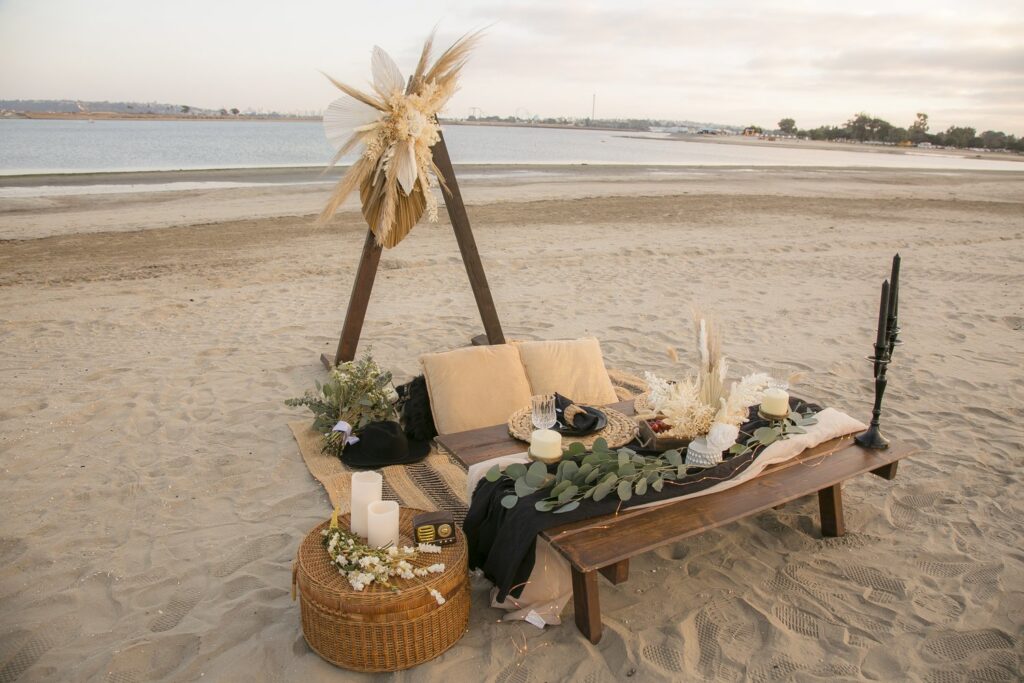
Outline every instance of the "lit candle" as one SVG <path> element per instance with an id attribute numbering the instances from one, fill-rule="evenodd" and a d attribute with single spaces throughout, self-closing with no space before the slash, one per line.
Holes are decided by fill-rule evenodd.
<path id="1" fill-rule="evenodd" d="M 877 347 L 888 347 L 888 315 L 889 293 L 890 289 L 888 279 L 882 285 L 879 316 L 876 344 Z"/>
<path id="2" fill-rule="evenodd" d="M 780 388 L 774 387 L 765 390 L 761 406 L 761 411 L 766 414 L 776 416 L 785 416 L 789 414 L 789 393 Z"/>
<path id="3" fill-rule="evenodd" d="M 399 546 L 399 504 L 394 501 L 376 501 L 367 507 L 368 545 L 372 547 Z"/>
<path id="4" fill-rule="evenodd" d="M 533 430 L 530 443 L 530 454 L 534 459 L 548 464 L 558 462 L 562 456 L 561 434 L 552 430 L 545 429 L 543 430 Z"/>
<path id="5" fill-rule="evenodd" d="M 382 500 L 382 475 L 374 471 L 354 472 L 352 478 L 351 511 L 350 509 L 351 531 L 355 534 L 362 537 L 367 537 L 367 508 L 370 504 Z"/>

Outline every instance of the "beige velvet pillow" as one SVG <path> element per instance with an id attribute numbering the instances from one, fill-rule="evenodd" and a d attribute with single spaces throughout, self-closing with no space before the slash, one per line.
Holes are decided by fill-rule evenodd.
<path id="1" fill-rule="evenodd" d="M 580 340 L 534 341 L 516 342 L 526 373 L 533 394 L 552 393 L 557 392 L 579 403 L 597 405 L 613 403 L 619 400 L 604 364 L 599 342 L 594 337 Z"/>
<path id="2" fill-rule="evenodd" d="M 425 377 L 435 425 L 440 434 L 449 434 L 507 422 L 512 413 L 530 404 L 530 387 L 516 347 L 506 344 L 500 345 L 469 347 L 442 353 L 421 355 L 420 361 Z"/>

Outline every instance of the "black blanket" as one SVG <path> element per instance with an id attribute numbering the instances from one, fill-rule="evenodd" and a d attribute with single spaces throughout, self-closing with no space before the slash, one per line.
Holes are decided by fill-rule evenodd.
<path id="1" fill-rule="evenodd" d="M 548 528 L 613 513 L 618 509 L 670 499 L 697 492 L 738 475 L 751 465 L 758 453 L 731 456 L 726 452 L 722 463 L 710 468 L 690 468 L 684 478 L 666 482 L 661 493 L 650 489 L 644 496 L 635 496 L 623 504 L 614 494 L 598 502 L 586 499 L 576 510 L 559 514 L 537 511 L 533 505 L 547 496 L 547 489 L 520 500 L 514 508 L 506 509 L 501 504 L 501 498 L 513 492 L 514 483 L 504 476 L 494 483 L 482 479 L 475 489 L 463 527 L 467 537 L 470 568 L 482 568 L 486 577 L 499 588 L 498 599 L 503 601 L 508 594 L 519 597 L 533 569 L 537 535 Z M 755 429 L 768 424 L 756 416 L 756 407 L 751 409 L 747 422 L 741 426 L 741 442 L 749 438 Z M 802 413 L 817 412 L 822 408 L 791 399 L 791 409 Z M 553 473 L 556 466 L 552 465 L 548 470 Z"/>

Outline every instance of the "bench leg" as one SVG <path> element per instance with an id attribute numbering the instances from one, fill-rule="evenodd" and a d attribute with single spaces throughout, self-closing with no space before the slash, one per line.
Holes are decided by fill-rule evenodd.
<path id="1" fill-rule="evenodd" d="M 822 532 L 823 536 L 838 537 L 845 534 L 845 525 L 842 502 L 841 482 L 830 487 L 818 491 Z"/>
<path id="2" fill-rule="evenodd" d="M 892 481 L 896 477 L 897 471 L 898 461 L 871 471 L 871 473 L 884 479 Z"/>
<path id="3" fill-rule="evenodd" d="M 579 630 L 590 642 L 595 644 L 600 641 L 602 634 L 599 599 L 599 589 L 597 583 L 597 571 L 582 572 L 573 567 L 571 572 L 572 578 L 575 622 Z"/>
<path id="4" fill-rule="evenodd" d="M 598 570 L 611 584 L 617 585 L 628 580 L 629 570 L 629 560 L 625 559 L 611 565 L 603 567 Z"/>

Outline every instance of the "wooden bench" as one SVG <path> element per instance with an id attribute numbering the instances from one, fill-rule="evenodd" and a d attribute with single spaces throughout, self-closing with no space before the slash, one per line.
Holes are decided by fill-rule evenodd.
<path id="1" fill-rule="evenodd" d="M 598 572 L 615 585 L 628 579 L 629 558 L 817 492 L 823 536 L 842 536 L 845 532 L 842 502 L 842 483 L 850 478 L 869 472 L 890 480 L 895 477 L 899 459 L 914 453 L 913 449 L 895 444 L 881 451 L 864 449 L 854 443 L 851 435 L 826 442 L 786 462 L 771 466 L 756 478 L 721 492 L 638 510 L 625 509 L 619 513 L 554 527 L 541 533 L 571 564 L 575 620 L 578 628 L 593 643 L 600 641 L 602 630 L 599 601 Z M 437 438 L 465 467 L 500 456 L 523 452 L 524 444 L 511 438 L 504 424 Z M 633 414 L 632 401 L 610 406 L 628 414 Z"/>

